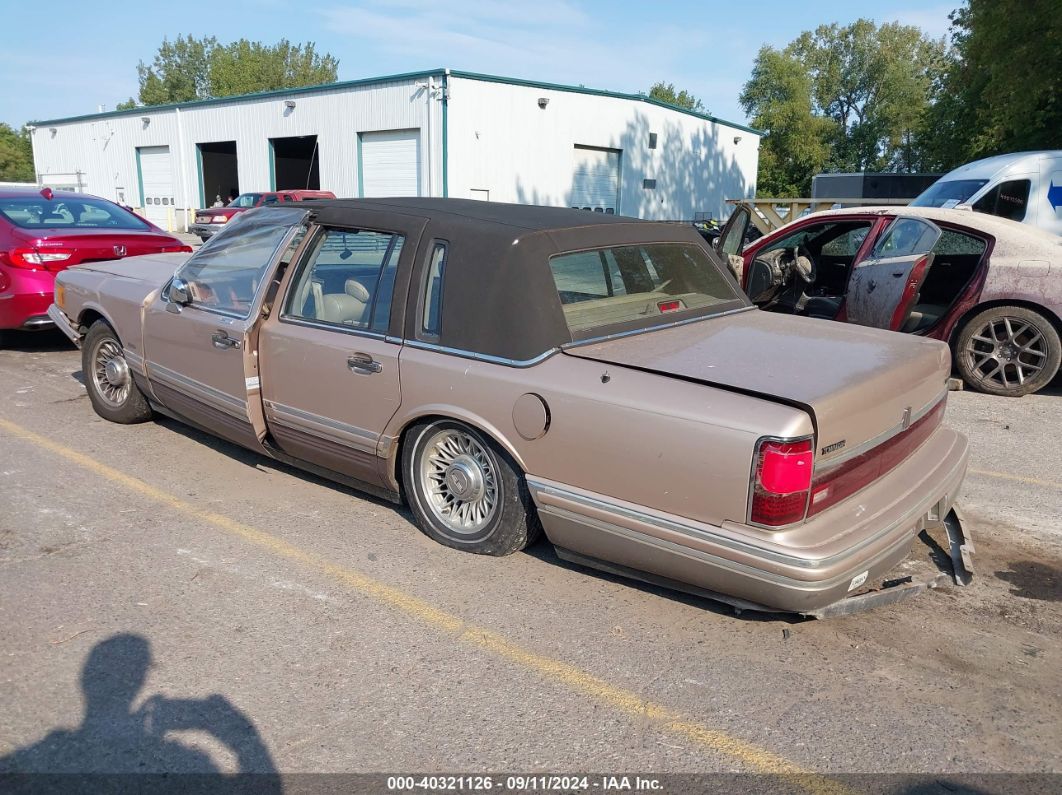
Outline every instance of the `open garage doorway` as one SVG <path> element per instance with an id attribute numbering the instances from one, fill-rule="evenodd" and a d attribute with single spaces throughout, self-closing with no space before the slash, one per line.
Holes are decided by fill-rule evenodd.
<path id="1" fill-rule="evenodd" d="M 276 138 L 270 138 L 272 190 L 320 190 L 319 159 L 316 134 L 307 136 Z"/>
<path id="2" fill-rule="evenodd" d="M 237 148 L 235 140 L 197 144 L 200 169 L 200 198 L 201 206 L 206 207 L 226 204 L 239 193 Z"/>

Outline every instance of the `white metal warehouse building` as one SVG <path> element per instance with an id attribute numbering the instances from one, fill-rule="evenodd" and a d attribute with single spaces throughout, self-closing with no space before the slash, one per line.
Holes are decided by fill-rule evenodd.
<path id="1" fill-rule="evenodd" d="M 753 129 L 634 95 L 442 69 L 317 86 L 35 122 L 31 128 L 35 165 L 40 185 L 77 189 L 135 207 L 165 229 L 183 228 L 191 211 L 227 199 L 230 192 L 306 189 L 330 190 L 340 197 L 438 196 L 575 207 L 650 219 L 689 220 L 728 215 L 725 199 L 754 197 L 760 133 Z"/>

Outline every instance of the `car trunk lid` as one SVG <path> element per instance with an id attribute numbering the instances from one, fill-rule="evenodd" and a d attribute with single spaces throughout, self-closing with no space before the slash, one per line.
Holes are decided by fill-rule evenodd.
<path id="1" fill-rule="evenodd" d="M 118 259 L 178 250 L 185 245 L 168 234 L 152 231 L 92 229 L 64 230 L 40 230 L 24 236 L 28 245 L 42 253 L 61 251 L 71 253 L 68 259 L 55 263 L 48 269 L 57 271 L 73 265 Z"/>
<path id="2" fill-rule="evenodd" d="M 950 354 L 946 344 L 923 338 L 855 326 L 841 327 L 830 322 L 781 315 L 750 309 L 715 318 L 564 349 L 568 355 L 708 384 L 801 407 L 810 414 L 816 426 L 816 474 L 884 442 L 913 425 L 946 394 L 946 383 L 950 370 Z"/>

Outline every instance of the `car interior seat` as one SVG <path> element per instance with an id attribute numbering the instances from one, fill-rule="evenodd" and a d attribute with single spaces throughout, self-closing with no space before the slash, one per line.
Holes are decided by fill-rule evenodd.
<path id="1" fill-rule="evenodd" d="M 317 294 L 321 290 L 320 283 L 314 282 L 316 313 L 317 319 L 327 322 L 354 325 L 359 325 L 364 322 L 366 309 L 371 299 L 371 295 L 364 285 L 355 279 L 346 279 L 343 293 Z"/>

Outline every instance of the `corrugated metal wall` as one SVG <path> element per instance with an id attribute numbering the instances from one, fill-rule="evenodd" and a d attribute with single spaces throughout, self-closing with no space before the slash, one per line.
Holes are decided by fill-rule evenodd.
<path id="1" fill-rule="evenodd" d="M 442 102 L 433 99 L 431 142 L 432 155 L 428 156 L 428 97 L 415 78 L 399 81 L 182 108 L 179 114 L 181 130 L 178 134 L 178 113 L 173 109 L 156 111 L 146 108 L 127 114 L 39 126 L 33 133 L 35 165 L 39 174 L 65 174 L 81 171 L 86 191 L 115 201 L 123 197 L 126 204 L 141 206 L 135 153 L 138 147 L 168 145 L 174 158 L 175 198 L 178 209 L 200 207 L 200 180 L 196 143 L 236 140 L 240 191 L 270 190 L 270 138 L 317 134 L 321 187 L 341 197 L 358 196 L 358 132 L 413 128 L 421 130 L 421 194 L 442 194 Z M 286 99 L 296 103 L 293 109 L 286 108 Z"/>
<path id="2" fill-rule="evenodd" d="M 631 99 L 451 76 L 448 110 L 448 195 L 455 197 L 569 206 L 577 167 L 575 145 L 621 150 L 618 213 L 652 219 L 693 219 L 697 213 L 729 215 L 724 199 L 754 196 L 759 138 L 755 133 Z M 202 196 L 196 143 L 237 141 L 239 187 L 243 192 L 270 189 L 270 138 L 317 135 L 321 187 L 341 197 L 358 196 L 358 134 L 367 131 L 420 129 L 421 195 L 443 195 L 443 103 L 415 85 L 427 76 L 408 76 L 395 80 L 202 105 L 101 116 L 41 125 L 32 133 L 37 172 L 69 176 L 78 171 L 87 192 L 138 207 L 141 203 L 136 156 L 137 147 L 169 145 L 175 174 L 174 200 L 178 210 L 212 203 L 214 196 Z M 656 148 L 650 149 L 650 134 L 656 134 Z M 428 131 L 429 101 L 432 124 Z"/>
<path id="3" fill-rule="evenodd" d="M 449 115 L 449 196 L 475 199 L 478 191 L 489 191 L 490 200 L 565 206 L 571 206 L 576 145 L 621 150 L 619 214 L 651 219 L 692 220 L 695 213 L 711 213 L 718 218 L 730 215 L 724 199 L 754 197 L 760 137 L 754 133 L 643 102 L 613 97 L 451 77 Z M 650 149 L 650 133 L 656 133 L 656 149 Z M 655 180 L 655 187 L 646 187 L 645 180 Z M 539 99 L 549 100 L 543 109 Z"/>

